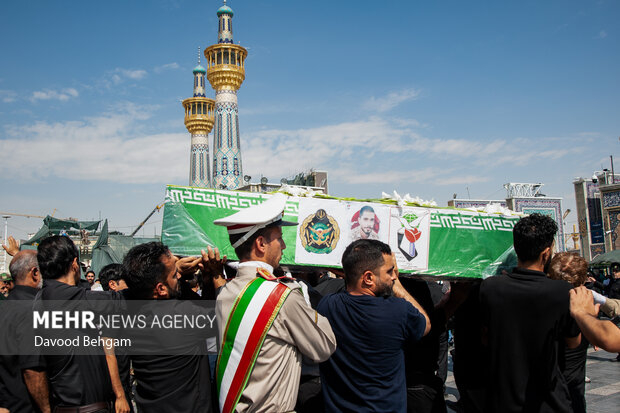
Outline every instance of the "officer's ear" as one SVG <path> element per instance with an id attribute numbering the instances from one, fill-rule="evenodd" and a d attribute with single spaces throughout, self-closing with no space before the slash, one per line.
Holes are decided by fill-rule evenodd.
<path id="1" fill-rule="evenodd" d="M 254 245 L 257 251 L 264 253 L 266 250 L 266 245 L 268 244 L 267 239 L 264 235 L 260 235 L 254 240 Z"/>

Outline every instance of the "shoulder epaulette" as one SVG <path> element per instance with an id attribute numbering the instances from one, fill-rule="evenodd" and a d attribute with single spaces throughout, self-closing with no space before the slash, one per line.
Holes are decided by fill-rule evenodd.
<path id="1" fill-rule="evenodd" d="M 286 276 L 277 277 L 275 276 L 270 272 L 266 269 L 258 266 L 257 271 L 257 276 L 262 278 L 268 281 L 276 281 L 285 283 L 295 281 L 297 280 L 293 278 Z"/>

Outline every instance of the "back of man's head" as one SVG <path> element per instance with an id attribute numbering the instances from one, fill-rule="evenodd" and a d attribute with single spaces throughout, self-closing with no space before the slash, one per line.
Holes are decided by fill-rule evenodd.
<path id="1" fill-rule="evenodd" d="M 73 261 L 79 257 L 79 251 L 71 239 L 66 236 L 52 236 L 43 240 L 39 245 L 37 251 L 37 258 L 39 266 L 43 279 L 57 279 L 65 275 L 70 271 Z"/>
<path id="2" fill-rule="evenodd" d="M 554 255 L 549 268 L 549 278 L 559 280 L 563 280 L 571 283 L 574 287 L 578 287 L 582 285 L 586 282 L 588 275 L 588 266 L 587 261 L 576 253 L 566 252 L 562 252 Z"/>
<path id="3" fill-rule="evenodd" d="M 27 282 L 27 276 L 32 269 L 36 268 L 38 271 L 37 252 L 33 250 L 23 250 L 16 254 L 11 261 L 9 268 L 10 273 L 16 285 L 22 285 Z"/>
<path id="4" fill-rule="evenodd" d="M 380 266 L 384 264 L 384 254 L 391 254 L 390 246 L 378 240 L 360 239 L 350 244 L 344 251 L 342 259 L 342 264 L 344 272 L 345 283 L 347 287 L 355 285 L 361 276 L 367 271 L 371 271 L 375 272 Z"/>
<path id="5" fill-rule="evenodd" d="M 101 283 L 102 288 L 106 291 L 110 290 L 109 283 L 111 281 L 118 281 L 122 279 L 122 271 L 123 265 L 116 263 L 111 263 L 102 268 L 99 274 L 99 279 Z"/>
<path id="6" fill-rule="evenodd" d="M 158 282 L 165 282 L 165 267 L 161 260 L 163 256 L 170 254 L 168 247 L 160 242 L 151 242 L 149 243 L 141 244 L 134 247 L 128 252 L 123 261 L 122 279 L 124 279 L 133 295 L 138 298 L 147 299 L 151 297 Z"/>
<path id="7" fill-rule="evenodd" d="M 516 224 L 513 230 L 514 249 L 518 258 L 521 262 L 531 262 L 537 260 L 542 252 L 548 247 L 552 246 L 556 232 L 558 228 L 556 223 L 551 217 L 535 213 L 519 220 Z"/>

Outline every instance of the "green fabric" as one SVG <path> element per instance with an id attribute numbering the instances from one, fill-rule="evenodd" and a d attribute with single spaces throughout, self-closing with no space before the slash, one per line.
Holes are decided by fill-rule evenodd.
<path id="1" fill-rule="evenodd" d="M 108 245 L 108 220 L 106 219 L 103 224 L 102 229 L 98 238 L 97 241 L 92 248 L 94 250 L 104 245 Z"/>
<path id="2" fill-rule="evenodd" d="M 57 234 L 63 230 L 67 231 L 74 230 L 80 230 L 84 229 L 88 231 L 96 231 L 101 221 L 84 221 L 64 220 L 52 217 L 48 215 L 44 220 L 44 225 L 46 225 L 52 233 Z"/>
<path id="3" fill-rule="evenodd" d="M 102 235 L 105 241 L 101 240 L 101 236 L 97 243 L 93 246 L 91 267 L 98 275 L 102 268 L 109 264 L 116 263 L 122 263 L 122 261 L 127 252 L 136 245 L 149 242 L 158 241 L 162 241 L 158 238 L 133 238 L 129 236 L 121 235 L 109 235 L 107 231 L 107 225 L 104 223 L 105 234 L 102 228 Z"/>
<path id="4" fill-rule="evenodd" d="M 26 241 L 22 243 L 20 249 L 22 249 L 20 250 L 27 249 L 23 247 L 30 245 L 31 246 L 35 246 L 39 244 L 43 239 L 48 237 L 48 236 L 52 235 L 48 226 L 44 224 L 37 232 L 33 237 Z"/>
<path id="5" fill-rule="evenodd" d="M 432 207 L 431 212 L 428 269 L 423 271 L 409 271 L 400 269 L 403 274 L 427 275 L 445 278 L 465 278 L 478 279 L 490 276 L 511 268 L 516 261 L 512 247 L 512 228 L 520 217 L 480 213 L 452 208 Z M 214 220 L 231 215 L 240 209 L 266 200 L 271 195 L 236 191 L 224 191 L 201 188 L 184 187 L 169 185 L 167 190 L 162 227 L 162 240 L 176 255 L 200 255 L 200 251 L 208 246 L 217 247 L 230 261 L 237 258 L 229 240 L 226 228 L 212 224 Z M 301 265 L 295 262 L 297 233 L 298 227 L 283 227 L 283 238 L 287 246 L 281 260 L 281 265 Z M 396 202 L 389 200 L 361 200 L 316 196 L 320 200 L 325 200 L 325 208 L 328 212 L 334 201 L 354 201 L 377 204 L 377 209 L 387 205 L 396 206 Z M 288 221 L 299 222 L 298 209 L 301 198 L 292 197 L 288 199 L 284 219 Z M 334 265 L 317 265 L 313 266 L 340 268 Z M 407 206 L 426 207 L 406 204 Z"/>
<path id="6" fill-rule="evenodd" d="M 620 263 L 620 250 L 614 250 L 603 254 L 599 255 L 590 261 L 590 266 L 597 267 L 605 267 L 615 263 Z"/>

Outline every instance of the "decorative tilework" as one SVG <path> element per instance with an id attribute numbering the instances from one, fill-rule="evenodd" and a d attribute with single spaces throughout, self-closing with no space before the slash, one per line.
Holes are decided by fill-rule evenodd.
<path id="1" fill-rule="evenodd" d="M 189 185 L 196 187 L 210 187 L 211 183 L 209 163 L 209 148 L 207 135 L 201 134 L 192 135 L 192 142 L 190 156 L 190 172 Z"/>
<path id="2" fill-rule="evenodd" d="M 235 210 L 239 210 L 253 205 L 257 205 L 269 199 L 262 194 L 252 193 L 228 192 L 220 190 L 216 192 L 214 189 L 198 188 L 169 187 L 165 197 L 167 201 L 212 207 L 223 208 Z M 297 217 L 298 211 L 299 201 L 293 201 L 289 198 L 286 204 L 284 215 L 289 216 Z"/>
<path id="3" fill-rule="evenodd" d="M 603 204 L 604 208 L 607 208 L 616 207 L 620 206 L 620 191 L 616 191 L 612 192 L 606 192 L 602 193 L 603 199 Z"/>
<path id="4" fill-rule="evenodd" d="M 609 221 L 611 233 L 610 233 L 612 241 L 612 249 L 620 249 L 620 210 L 614 210 L 608 212 L 609 216 Z"/>
<path id="5" fill-rule="evenodd" d="M 213 182 L 215 188 L 236 189 L 242 185 L 242 171 L 240 147 L 237 98 L 236 92 L 228 90 L 216 91 L 215 110 L 215 118 L 214 133 L 215 139 L 213 165 L 214 171 Z"/>
<path id="6" fill-rule="evenodd" d="M 557 251 L 565 251 L 561 204 L 561 198 L 513 198 L 514 211 L 530 214 L 536 212 L 550 216 L 555 220 L 558 226 L 555 243 Z"/>
<path id="7" fill-rule="evenodd" d="M 598 183 L 589 182 L 585 182 L 586 186 L 587 196 L 589 198 L 594 198 L 598 196 L 600 192 Z"/>
<path id="8" fill-rule="evenodd" d="M 499 200 L 454 200 L 454 208 L 479 208 L 484 207 L 492 203 L 495 204 L 499 204 L 503 207 L 506 207 L 506 202 Z"/>
<path id="9" fill-rule="evenodd" d="M 482 216 L 476 213 L 456 212 L 449 214 L 444 210 L 441 215 L 435 214 L 431 214 L 430 227 L 468 229 L 479 230 L 512 231 L 515 224 L 519 218 L 510 218 L 499 216 L 495 217 L 491 217 L 487 215 Z"/>
<path id="10" fill-rule="evenodd" d="M 605 248 L 604 244 L 592 244 L 590 248 L 591 256 L 590 254 L 592 260 L 593 259 L 598 255 L 606 253 L 605 252 Z"/>

